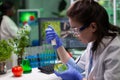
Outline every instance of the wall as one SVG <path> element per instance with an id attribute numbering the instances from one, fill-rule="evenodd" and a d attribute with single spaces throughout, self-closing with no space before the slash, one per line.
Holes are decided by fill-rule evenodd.
<path id="1" fill-rule="evenodd" d="M 62 0 L 48 0 L 50 1 L 46 0 L 35 0 L 37 1 L 33 0 L 26 0 L 26 8 L 31 9 L 39 9 L 41 11 L 41 15 L 40 13 L 41 17 L 56 17 L 51 13 L 53 12 L 57 12 L 58 11 L 57 7 L 58 9 L 59 2 Z M 67 8 L 70 4 L 70 0 L 66 0 L 67 4 Z"/>

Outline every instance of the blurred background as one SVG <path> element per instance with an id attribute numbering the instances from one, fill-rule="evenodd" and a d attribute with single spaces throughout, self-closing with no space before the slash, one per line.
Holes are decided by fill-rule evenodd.
<path id="1" fill-rule="evenodd" d="M 45 47 L 44 44 L 46 44 L 45 39 L 45 29 L 49 24 L 53 26 L 55 26 L 54 27 L 56 31 L 62 39 L 63 40 L 63 44 L 68 52 L 70 52 L 75 59 L 77 56 L 82 54 L 84 49 L 86 48 L 86 45 L 80 42 L 75 38 L 70 35 L 66 35 L 67 29 L 68 31 L 70 27 L 66 14 L 66 9 L 76 0 L 7 0 L 14 2 L 16 11 L 16 14 L 11 18 L 14 20 L 18 27 L 22 27 L 25 23 L 28 23 L 32 29 L 31 28 L 31 32 L 29 36 L 30 38 L 30 42 L 28 47 L 26 47 L 26 54 L 24 55 L 32 55 L 37 54 L 41 52 L 47 48 L 49 47 Z M 112 24 L 120 26 L 120 0 L 96 0 L 99 4 L 103 6 L 107 11 L 109 16 L 109 20 Z M 4 0 L 0 0 L 0 2 L 2 1 L 6 1 Z"/>

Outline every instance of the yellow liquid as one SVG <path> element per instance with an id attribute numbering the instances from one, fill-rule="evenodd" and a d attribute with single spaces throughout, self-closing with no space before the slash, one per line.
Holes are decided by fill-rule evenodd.
<path id="1" fill-rule="evenodd" d="M 66 70 L 67 70 L 67 66 L 64 64 L 55 64 L 54 69 L 54 70 L 58 72 L 62 72 Z"/>

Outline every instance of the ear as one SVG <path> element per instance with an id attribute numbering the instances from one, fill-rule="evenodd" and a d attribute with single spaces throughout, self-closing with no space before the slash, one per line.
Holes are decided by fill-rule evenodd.
<path id="1" fill-rule="evenodd" d="M 97 26 L 95 22 L 92 22 L 90 25 L 93 33 L 94 32 L 97 30 Z"/>

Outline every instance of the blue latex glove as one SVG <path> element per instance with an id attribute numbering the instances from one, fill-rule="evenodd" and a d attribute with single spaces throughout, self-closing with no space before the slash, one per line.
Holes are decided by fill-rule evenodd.
<path id="1" fill-rule="evenodd" d="M 47 43 L 51 44 L 51 41 L 55 39 L 56 43 L 57 44 L 53 46 L 55 50 L 56 49 L 60 47 L 61 45 L 62 47 L 62 42 L 60 38 L 59 38 L 57 34 L 51 26 L 49 25 L 47 29 L 46 30 L 46 39 Z"/>
<path id="2" fill-rule="evenodd" d="M 60 77 L 64 80 L 82 80 L 83 78 L 81 74 L 75 69 L 71 66 L 72 65 L 67 64 L 68 68 L 66 71 L 60 73 L 55 71 L 54 72 L 56 75 Z"/>

